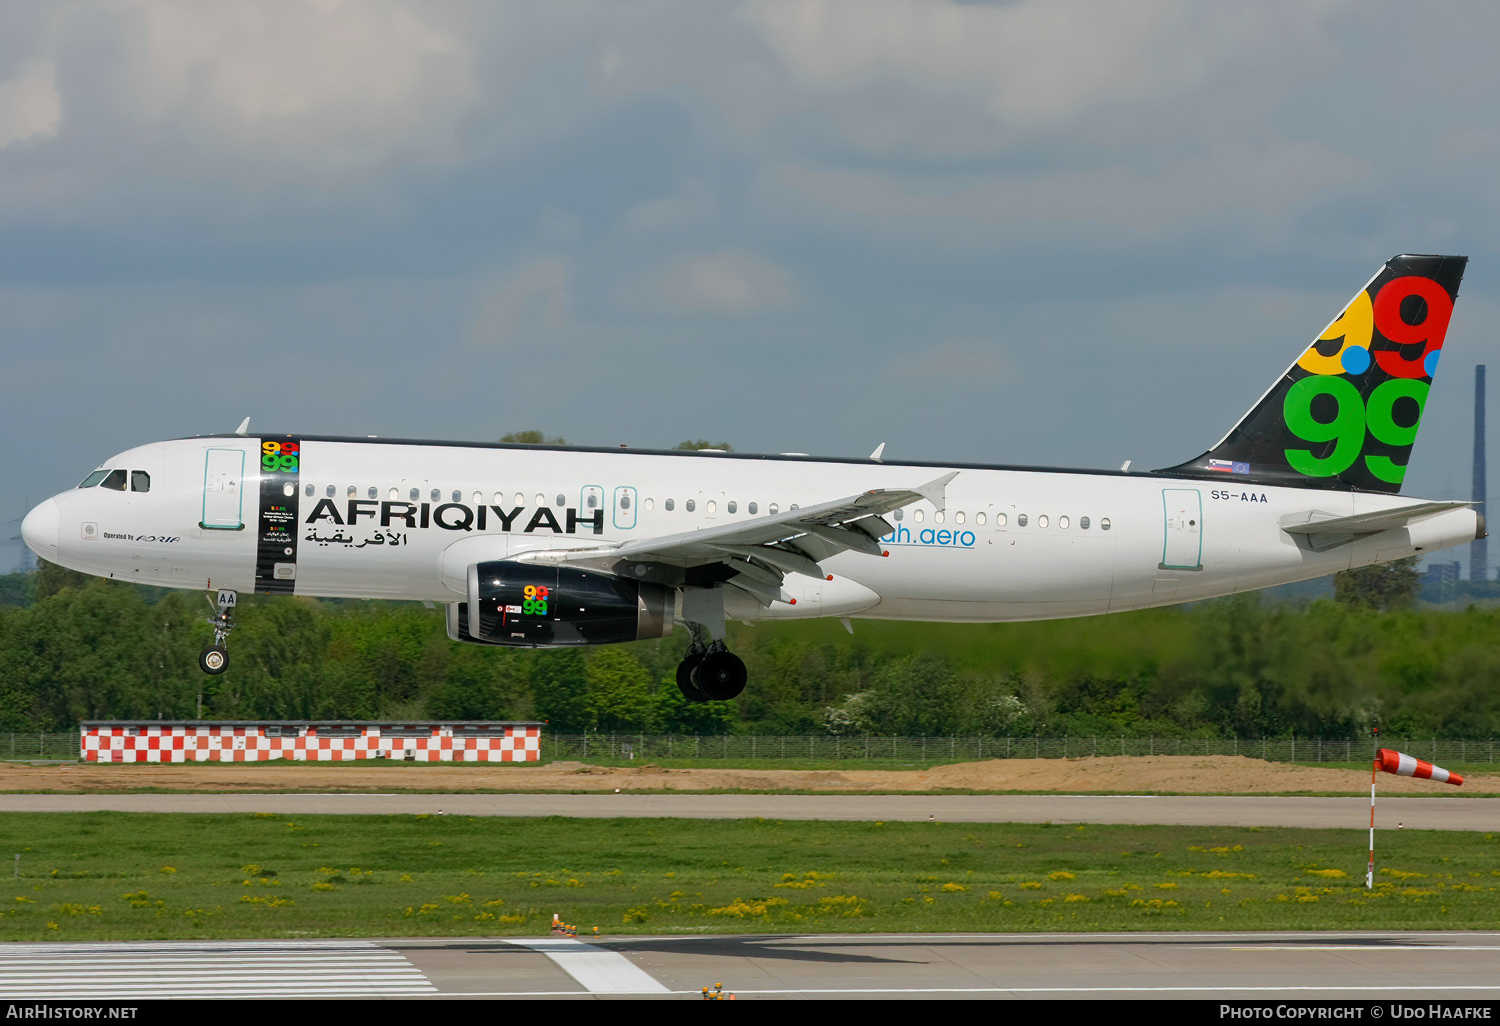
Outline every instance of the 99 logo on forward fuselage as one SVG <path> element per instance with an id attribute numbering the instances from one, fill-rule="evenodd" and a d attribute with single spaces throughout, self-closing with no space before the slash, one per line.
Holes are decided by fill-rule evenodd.
<path id="1" fill-rule="evenodd" d="M 277 472 L 296 473 L 299 469 L 300 446 L 295 442 L 264 441 L 262 447 L 262 456 L 261 460 L 262 470 L 268 472 Z"/>
<path id="2" fill-rule="evenodd" d="M 1308 477 L 1332 477 L 1347 471 L 1363 456 L 1366 470 L 1380 481 L 1399 485 L 1407 468 L 1384 454 L 1365 454 L 1367 436 L 1393 449 L 1409 448 L 1414 442 L 1454 306 L 1446 289 L 1433 279 L 1405 275 L 1387 282 L 1372 300 L 1368 292 L 1361 291 L 1338 318 L 1301 357 L 1296 365 L 1310 374 L 1291 385 L 1282 403 L 1286 428 L 1299 439 L 1316 445 L 1325 455 L 1315 455 L 1311 448 L 1286 448 L 1283 452 L 1290 468 Z M 1342 340 L 1333 353 L 1320 352 L 1318 344 Z M 1377 348 L 1376 331 L 1389 347 Z"/>

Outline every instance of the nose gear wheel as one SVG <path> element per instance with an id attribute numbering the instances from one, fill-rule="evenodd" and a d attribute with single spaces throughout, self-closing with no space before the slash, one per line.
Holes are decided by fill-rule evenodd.
<path id="1" fill-rule="evenodd" d="M 215 675 L 222 674 L 228 667 L 227 637 L 236 625 L 233 616 L 233 610 L 237 602 L 237 592 L 225 589 L 218 592 L 216 606 L 216 614 L 207 620 L 214 632 L 214 643 L 201 651 L 199 658 L 200 667 L 206 674 Z"/>

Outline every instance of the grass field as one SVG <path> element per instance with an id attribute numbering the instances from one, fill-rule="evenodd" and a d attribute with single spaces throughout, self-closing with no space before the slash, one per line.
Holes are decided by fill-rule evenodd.
<path id="1" fill-rule="evenodd" d="M 1295 929 L 1491 929 L 1500 918 L 1500 836 L 1465 832 L 1387 831 L 1377 838 L 1377 888 L 1365 890 L 1366 834 L 1359 830 L 987 824 L 469 818 L 432 816 L 315 816 L 88 813 L 7 815 L 0 855 L 21 853 L 8 895 L 0 893 L 0 941 L 261 937 L 532 935 L 547 931 L 554 912 L 585 934 L 782 932 Z"/>

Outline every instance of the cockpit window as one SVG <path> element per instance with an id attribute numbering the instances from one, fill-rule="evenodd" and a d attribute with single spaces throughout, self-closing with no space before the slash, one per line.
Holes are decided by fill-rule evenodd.
<path id="1" fill-rule="evenodd" d="M 120 491 L 126 491 L 127 473 L 124 469 L 117 469 L 108 472 L 107 476 L 100 482 L 100 487 Z"/>
<path id="2" fill-rule="evenodd" d="M 97 486 L 110 472 L 109 470 L 96 470 L 90 474 L 80 483 L 79 488 L 89 488 Z"/>
<path id="3" fill-rule="evenodd" d="M 131 471 L 131 491 L 136 492 L 149 492 L 151 482 L 149 473 L 141 471 Z"/>

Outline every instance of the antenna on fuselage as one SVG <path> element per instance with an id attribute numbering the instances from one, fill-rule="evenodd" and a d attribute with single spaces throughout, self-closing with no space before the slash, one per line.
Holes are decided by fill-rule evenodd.
<path id="1" fill-rule="evenodd" d="M 250 420 L 250 417 L 247 416 L 241 423 L 235 432 L 236 435 L 241 436 L 246 436 Z"/>
<path id="2" fill-rule="evenodd" d="M 1128 459 L 1121 464 L 1120 468 L 1120 472 L 1128 472 L 1132 461 Z"/>

